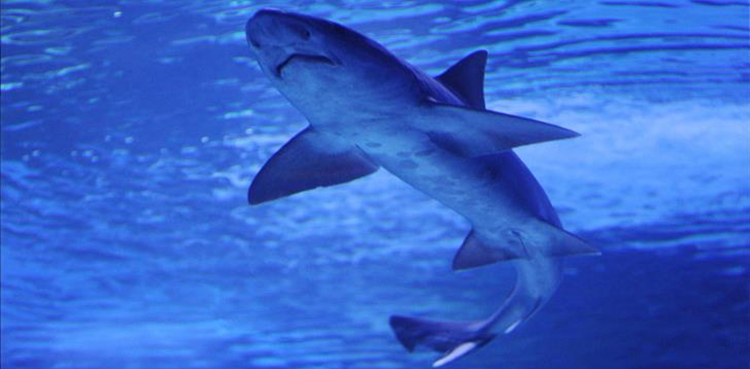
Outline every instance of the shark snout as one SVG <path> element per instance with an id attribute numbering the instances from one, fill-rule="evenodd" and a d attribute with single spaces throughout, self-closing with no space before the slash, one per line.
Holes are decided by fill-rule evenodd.
<path id="1" fill-rule="evenodd" d="M 263 49 L 269 47 L 284 47 L 301 45 L 310 40 L 312 33 L 310 29 L 300 17 L 294 14 L 270 9 L 262 9 L 249 19 L 246 25 L 246 36 L 248 43 L 252 48 L 259 49 Z"/>
<path id="2" fill-rule="evenodd" d="M 269 73 L 278 78 L 282 78 L 282 71 L 292 63 L 322 64 L 336 66 L 342 64 L 338 57 L 327 51 L 325 45 L 321 41 L 323 37 L 310 19 L 302 15 L 269 9 L 264 9 L 259 11 L 248 20 L 246 27 L 247 42 L 258 60 L 266 69 Z"/>

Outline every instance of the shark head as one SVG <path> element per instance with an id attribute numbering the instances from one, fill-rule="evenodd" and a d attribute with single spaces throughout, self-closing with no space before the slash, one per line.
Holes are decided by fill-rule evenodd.
<path id="1" fill-rule="evenodd" d="M 304 113 L 306 104 L 319 110 L 326 103 L 334 101 L 341 106 L 342 95 L 347 95 L 350 100 L 361 98 L 371 99 L 380 95 L 399 95 L 400 91 L 406 92 L 414 89 L 413 73 L 407 65 L 374 41 L 355 31 L 334 22 L 306 15 L 267 9 L 262 9 L 250 18 L 246 25 L 246 37 L 249 47 L 257 60 L 261 69 L 279 91 Z"/>
<path id="2" fill-rule="evenodd" d="M 304 15 L 265 9 L 257 12 L 246 24 L 246 38 L 249 45 L 264 72 L 272 78 L 282 80 L 287 72 L 299 65 L 317 69 L 325 75 L 331 75 L 336 73 L 335 69 L 341 65 L 337 50 L 330 43 L 330 36 L 332 25 L 326 21 Z"/>

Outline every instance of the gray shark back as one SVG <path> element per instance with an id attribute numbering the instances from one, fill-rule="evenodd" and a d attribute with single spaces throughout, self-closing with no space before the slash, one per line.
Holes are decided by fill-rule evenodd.
<path id="1" fill-rule="evenodd" d="M 551 124 L 485 109 L 483 86 L 487 53 L 483 51 L 472 53 L 437 77 L 430 77 L 362 34 L 330 21 L 298 14 L 263 10 L 248 21 L 246 29 L 248 43 L 262 70 L 275 86 L 310 121 L 310 126 L 290 141 L 266 163 L 251 184 L 247 198 L 251 204 L 259 204 L 319 187 L 340 184 L 368 175 L 382 167 L 467 217 L 475 226 L 487 218 L 499 216 L 495 223 L 487 222 L 469 233 L 454 260 L 454 269 L 467 269 L 509 260 L 515 265 L 519 276 L 512 295 L 490 319 L 474 322 L 444 322 L 395 316 L 390 323 L 400 341 L 409 351 L 420 345 L 445 353 L 434 365 L 444 365 L 488 343 L 494 336 L 496 327 L 507 333 L 534 314 L 556 289 L 561 277 L 561 256 L 593 252 L 592 248 L 575 236 L 562 230 L 559 218 L 541 186 L 512 149 L 519 146 L 575 137 L 577 133 Z M 421 172 L 416 164 L 402 166 L 400 155 L 417 157 L 423 154 Z M 435 178 L 453 176 L 451 185 L 435 184 Z M 469 193 L 480 198 L 464 201 Z M 504 221 L 520 229 L 506 228 Z M 497 228 L 506 232 L 498 236 Z"/>
<path id="2" fill-rule="evenodd" d="M 512 193 L 514 198 L 516 198 L 520 206 L 528 210 L 539 219 L 557 227 L 562 227 L 560 220 L 546 193 L 533 175 L 514 151 L 508 151 L 502 153 L 481 157 L 475 159 L 484 165 L 488 173 L 498 184 L 499 190 Z"/>

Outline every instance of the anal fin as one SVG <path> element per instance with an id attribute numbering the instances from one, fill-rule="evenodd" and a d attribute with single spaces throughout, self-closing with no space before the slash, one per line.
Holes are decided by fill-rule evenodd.
<path id="1" fill-rule="evenodd" d="M 452 266 L 453 270 L 460 270 L 480 267 L 502 261 L 516 259 L 525 257 L 525 255 L 511 252 L 510 249 L 485 246 L 482 241 L 478 239 L 476 232 L 472 230 L 465 239 L 461 247 L 454 258 Z"/>
<path id="2" fill-rule="evenodd" d="M 479 238 L 474 230 L 469 233 L 454 258 L 452 266 L 453 270 L 461 270 L 479 267 L 505 261 L 523 258 L 532 258 L 536 255 L 548 257 L 558 257 L 582 255 L 601 255 L 600 251 L 575 235 L 555 226 L 539 220 L 534 227 L 524 232 L 516 230 L 507 233 L 510 235 L 503 244 L 495 245 L 487 245 Z M 513 243 L 521 247 L 511 247 Z"/>
<path id="3" fill-rule="evenodd" d="M 544 249 L 544 254 L 547 256 L 557 257 L 583 255 L 600 255 L 601 253 L 598 249 L 588 243 L 579 237 L 569 232 L 557 227 L 544 222 L 540 222 L 546 230 L 544 232 L 548 234 L 548 245 Z"/>

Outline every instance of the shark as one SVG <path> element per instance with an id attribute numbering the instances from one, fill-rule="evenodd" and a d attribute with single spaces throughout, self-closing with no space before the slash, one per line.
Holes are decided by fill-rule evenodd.
<path id="1" fill-rule="evenodd" d="M 346 183 L 383 169 L 466 218 L 472 227 L 453 259 L 452 269 L 464 270 L 502 262 L 514 264 L 517 276 L 513 290 L 501 307 L 488 318 L 474 321 L 444 321 L 397 315 L 392 316 L 389 322 L 399 342 L 409 351 L 424 347 L 443 354 L 432 365 L 442 366 L 484 346 L 498 335 L 511 332 L 537 312 L 561 283 L 563 256 L 597 254 L 597 250 L 578 237 L 564 230 L 558 216 L 541 186 L 513 150 L 520 146 L 577 137 L 578 133 L 556 125 L 486 109 L 484 97 L 484 76 L 488 53 L 483 50 L 473 52 L 437 76 L 430 76 L 361 33 L 335 22 L 307 15 L 271 9 L 260 9 L 247 21 L 245 30 L 247 43 L 261 70 L 279 92 L 308 119 L 309 125 L 280 148 L 262 167 L 248 189 L 248 203 L 257 205 L 313 189 Z"/>

